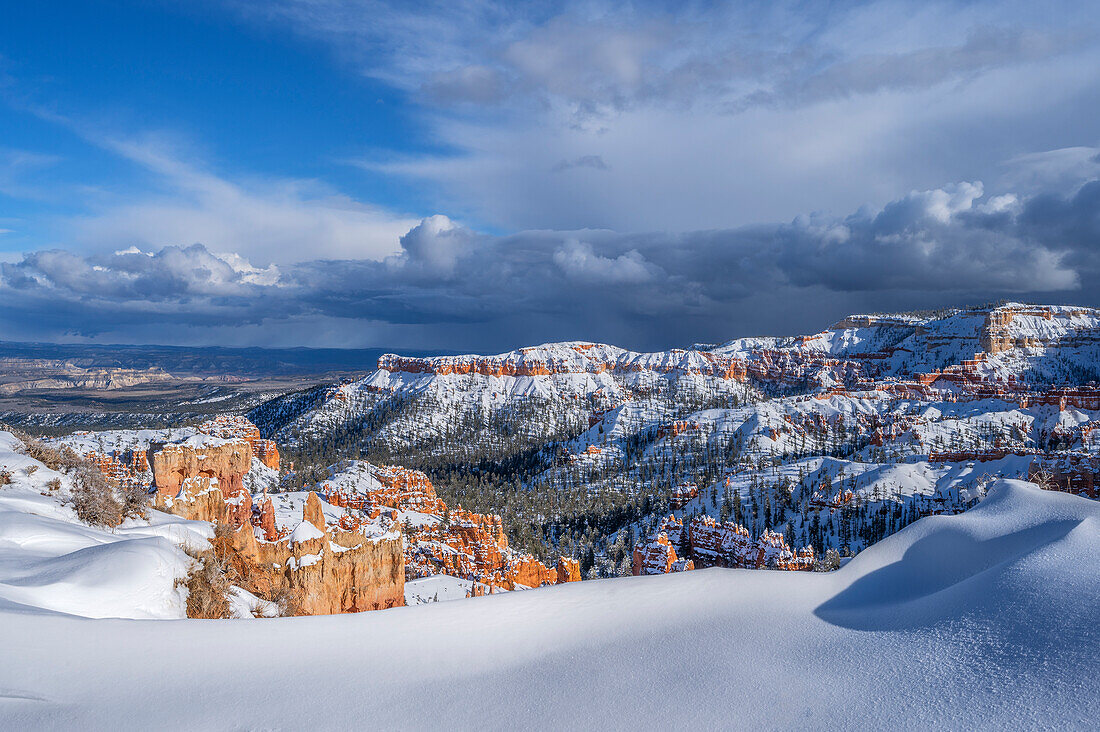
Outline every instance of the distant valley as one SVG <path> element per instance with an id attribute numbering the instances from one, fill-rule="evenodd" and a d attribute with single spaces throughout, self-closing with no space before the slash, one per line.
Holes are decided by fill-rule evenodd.
<path id="1" fill-rule="evenodd" d="M 205 418 L 214 414 L 244 411 L 274 397 L 313 385 L 371 372 L 384 349 L 238 348 L 0 342 L 0 421 L 50 433 L 82 428 L 168 427 Z"/>

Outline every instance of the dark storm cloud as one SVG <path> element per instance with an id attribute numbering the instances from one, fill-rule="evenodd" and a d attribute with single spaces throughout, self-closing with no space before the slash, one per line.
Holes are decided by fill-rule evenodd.
<path id="1" fill-rule="evenodd" d="M 214 255 L 201 245 L 167 247 L 154 254 L 131 251 L 90 257 L 59 250 L 35 252 L 2 267 L 2 303 L 28 322 L 40 324 L 44 338 L 59 332 L 96 334 L 155 324 L 200 327 L 269 323 L 295 318 L 331 318 L 392 326 L 419 325 L 424 347 L 459 348 L 453 328 L 461 324 L 465 340 L 500 348 L 558 338 L 593 338 L 647 347 L 721 338 L 813 323 L 820 329 L 847 310 L 950 304 L 1042 293 L 1080 300 L 1097 299 L 1080 285 L 1100 268 L 1100 183 L 1094 180 L 1068 196 L 1041 194 L 1021 201 L 1012 196 L 985 198 L 981 185 L 968 183 L 910 194 L 876 211 L 862 210 L 842 219 L 810 215 L 787 224 L 678 234 L 624 234 L 607 231 L 536 231 L 496 237 L 468 230 L 439 215 L 426 219 L 401 238 L 401 253 L 384 260 L 320 260 L 260 269 L 233 255 Z"/>

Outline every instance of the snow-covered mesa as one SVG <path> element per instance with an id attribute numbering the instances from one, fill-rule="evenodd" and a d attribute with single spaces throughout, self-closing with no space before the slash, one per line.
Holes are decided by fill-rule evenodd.
<path id="1" fill-rule="evenodd" d="M 178 600 L 168 596 L 185 558 L 177 546 L 203 537 L 185 522 L 166 524 L 162 516 L 110 532 L 82 528 L 56 498 L 40 495 L 51 476 L 43 466 L 29 473 L 15 464 L 11 483 L 0 488 L 0 645 L 8 662 L 0 665 L 0 727 L 98 729 L 301 729 L 408 728 L 445 725 L 464 728 L 611 728 L 666 727 L 846 728 L 941 727 L 997 729 L 1028 727 L 1086 728 L 1100 715 L 1098 632 L 1100 625 L 1100 503 L 1010 480 L 996 481 L 978 506 L 962 515 L 924 518 L 866 550 L 834 574 L 709 569 L 673 575 L 613 579 L 359 614 L 242 621 L 87 620 L 85 616 L 169 617 Z M 0 444 L 5 464 L 27 459 L 7 435 Z M 417 594 L 449 594 L 438 581 Z M 125 602 L 141 612 L 119 612 Z"/>

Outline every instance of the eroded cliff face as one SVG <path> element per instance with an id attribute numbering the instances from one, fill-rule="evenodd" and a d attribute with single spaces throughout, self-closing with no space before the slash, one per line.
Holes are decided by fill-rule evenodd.
<path id="1" fill-rule="evenodd" d="M 241 577 L 248 577 L 255 587 L 286 596 L 292 613 L 308 615 L 353 612 L 403 606 L 405 573 L 403 543 L 399 523 L 388 517 L 331 521 L 327 519 L 318 496 L 311 492 L 294 530 L 282 530 L 277 526 L 271 498 L 267 497 L 254 509 L 252 497 L 243 487 L 243 477 L 252 463 L 250 442 L 237 438 L 226 440 L 215 438 L 196 444 L 167 445 L 153 454 L 153 467 L 157 490 L 154 503 L 160 508 L 189 519 L 207 521 L 231 528 L 226 548 Z"/>
<path id="2" fill-rule="evenodd" d="M 797 571 L 812 570 L 815 558 L 812 547 L 793 549 L 788 546 L 782 534 L 765 530 L 761 536 L 754 538 L 744 526 L 730 522 L 718 522 L 712 517 L 704 515 L 693 518 L 686 528 L 682 521 L 671 515 L 663 520 L 656 533 L 636 546 L 633 555 L 633 574 L 659 574 L 711 566 L 753 569 L 771 569 Z M 677 547 L 687 558 L 680 559 L 677 553 Z"/>
<path id="3" fill-rule="evenodd" d="M 679 558 L 667 534 L 662 531 L 656 533 L 653 537 L 635 547 L 632 558 L 632 572 L 635 576 L 640 575 L 648 575 L 693 570 L 694 566 L 693 561 Z"/>
<path id="4" fill-rule="evenodd" d="M 237 438 L 227 440 L 199 436 L 183 442 L 164 445 L 153 453 L 153 479 L 159 501 L 174 498 L 188 478 L 202 477 L 216 480 L 217 485 L 227 499 L 239 492 L 244 492 L 243 478 L 251 466 L 253 455 L 251 446 L 246 440 Z"/>
<path id="5" fill-rule="evenodd" d="M 269 541 L 256 537 L 257 532 L 242 527 L 235 538 L 236 548 L 240 555 L 258 567 L 280 567 L 276 571 L 289 590 L 293 609 L 300 614 L 311 615 L 358 612 L 402 606 L 404 602 L 404 558 L 403 543 L 399 525 L 392 521 L 377 521 L 344 527 L 326 521 L 317 493 L 311 493 L 299 525 L 286 536 Z"/>
<path id="6" fill-rule="evenodd" d="M 231 528 L 226 547 L 236 567 L 260 587 L 281 588 L 290 596 L 294 611 L 303 614 L 354 612 L 403 605 L 405 579 L 443 574 L 469 579 L 492 588 L 514 590 L 580 580 L 579 563 L 563 557 L 552 567 L 510 548 L 499 516 L 478 514 L 445 505 L 424 473 L 397 467 L 352 463 L 353 481 L 345 474 L 315 492 L 276 495 L 280 509 L 269 495 L 254 497 L 243 488 L 242 479 L 252 461 L 251 442 L 241 437 L 207 437 L 166 445 L 152 454 L 157 506 L 189 519 L 207 521 Z"/>
<path id="7" fill-rule="evenodd" d="M 372 519 L 392 512 L 405 517 L 405 568 L 408 579 L 445 574 L 475 581 L 489 587 L 511 590 L 536 587 L 581 579 L 579 565 L 575 560 L 562 557 L 555 566 L 546 566 L 535 557 L 510 549 L 499 515 L 475 514 L 458 507 L 450 508 L 437 496 L 429 479 L 423 472 L 392 466 L 376 466 L 362 461 L 351 461 L 334 471 L 330 479 L 321 484 L 321 491 L 328 503 L 346 510 L 352 515 Z"/>
<path id="8" fill-rule="evenodd" d="M 448 356 L 419 358 L 385 354 L 378 360 L 378 369 L 396 373 L 446 375 L 519 376 L 547 376 L 563 374 L 593 374 L 610 373 L 623 375 L 648 371 L 660 374 L 679 372 L 713 376 L 723 379 L 744 379 L 747 373 L 745 361 L 719 356 L 708 352 L 677 349 L 653 353 L 637 353 L 602 344 L 586 343 L 563 343 L 522 349 L 494 356 Z"/>
<path id="9" fill-rule="evenodd" d="M 226 439 L 242 439 L 248 442 L 252 450 L 254 456 L 266 466 L 275 470 L 280 469 L 280 456 L 276 444 L 271 440 L 263 439 L 257 427 L 245 417 L 234 415 L 222 415 L 203 423 L 199 428 L 200 432 L 215 437 Z"/>

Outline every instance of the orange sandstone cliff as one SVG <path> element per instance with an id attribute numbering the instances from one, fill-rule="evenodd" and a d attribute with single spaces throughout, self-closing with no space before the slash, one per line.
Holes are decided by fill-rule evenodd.
<path id="1" fill-rule="evenodd" d="M 459 506 L 450 509 L 436 494 L 434 487 L 423 472 L 392 466 L 376 466 L 362 461 L 352 461 L 341 466 L 320 489 L 330 505 L 344 508 L 352 515 L 373 518 L 390 511 L 417 517 L 417 521 L 407 520 L 404 526 L 406 575 L 409 579 L 444 574 L 471 580 L 495 588 L 513 590 L 580 580 L 580 570 L 577 561 L 562 557 L 555 566 L 547 566 L 532 556 L 509 548 L 500 516 L 470 513 Z"/>
<path id="2" fill-rule="evenodd" d="M 385 518 L 355 521 L 328 521 L 316 493 L 310 493 L 298 524 L 292 531 L 282 531 L 276 526 L 274 509 L 270 497 L 254 510 L 252 497 L 243 487 L 243 476 L 251 464 L 251 446 L 245 439 L 214 440 L 166 445 L 152 455 L 157 506 L 189 519 L 209 521 L 230 528 L 229 545 L 232 562 L 257 581 L 286 591 L 294 613 L 307 615 L 365 611 L 403 605 L 405 573 L 403 542 L 398 522 Z"/>

